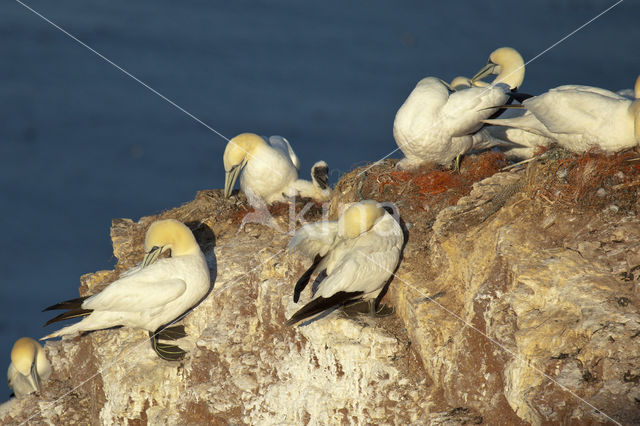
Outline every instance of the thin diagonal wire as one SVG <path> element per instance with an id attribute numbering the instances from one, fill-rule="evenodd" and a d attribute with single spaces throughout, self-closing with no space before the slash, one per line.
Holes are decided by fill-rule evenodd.
<path id="1" fill-rule="evenodd" d="M 505 78 L 510 76 L 532 62 L 569 38 L 599 18 L 624 1 L 625 0 L 618 0 L 618 1 L 601 12 L 577 28 L 554 43 L 513 71 L 505 77 Z M 399 146 L 386 155 L 372 163 L 369 167 L 359 173 L 358 176 L 362 175 L 381 161 L 387 158 L 400 150 Z M 490 85 L 480 93 L 474 99 L 478 98 L 488 91 L 492 85 Z M 432 128 L 442 122 L 442 119 L 438 119 L 429 127 Z"/>
<path id="2" fill-rule="evenodd" d="M 149 338 L 144 340 L 130 348 L 119 353 L 115 356 L 102 368 L 66 393 L 50 402 L 46 407 L 39 408 L 37 412 L 33 414 L 19 425 L 27 424 L 32 419 L 43 412 L 52 408 L 56 405 L 56 403 L 81 387 L 101 374 L 106 370 L 121 360 L 126 355 L 136 350 L 156 336 L 160 331 L 155 333 Z M 207 297 L 214 296 L 226 290 L 231 289 L 240 284 L 240 280 L 268 262 L 286 250 L 287 249 L 282 249 L 271 256 L 250 270 L 240 275 L 230 284 L 211 292 Z M 171 325 L 175 322 L 172 322 L 167 325 Z M 130 367 L 133 368 L 134 364 Z"/>
<path id="3" fill-rule="evenodd" d="M 75 41 L 132 79 L 194 120 L 228 142 L 230 141 L 227 137 L 173 101 L 155 89 L 96 50 L 66 30 L 20 0 L 14 0 L 18 3 Z M 284 177 L 282 171 L 268 164 L 269 168 L 281 177 Z M 249 157 L 254 159 L 257 158 L 240 146 L 236 145 Z"/>
<path id="4" fill-rule="evenodd" d="M 216 134 L 227 141 L 229 141 L 229 139 L 218 131 L 182 107 L 141 80 L 123 68 L 70 33 L 43 15 L 26 4 L 19 0 L 14 0 L 18 3 L 48 23 L 90 51 L 120 71 L 144 87 L 170 104 Z"/>
<path id="5" fill-rule="evenodd" d="M 516 359 L 537 372 L 557 385 L 562 389 L 570 394 L 608 419 L 616 424 L 621 426 L 621 424 L 599 409 L 575 393 L 570 389 L 557 381 L 552 377 L 537 367 L 529 363 L 518 354 L 491 337 L 484 332 L 465 320 L 457 314 L 452 311 L 408 282 L 401 278 L 395 273 L 377 262 L 371 257 L 365 253 L 362 253 L 369 261 L 399 280 L 403 284 L 421 295 L 455 318 L 481 335 L 491 343 L 499 347 Z"/>

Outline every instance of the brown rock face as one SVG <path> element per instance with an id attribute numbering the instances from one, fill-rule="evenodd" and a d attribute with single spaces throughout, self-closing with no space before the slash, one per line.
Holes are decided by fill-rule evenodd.
<path id="1" fill-rule="evenodd" d="M 341 203 L 370 198 L 396 203 L 409 236 L 402 260 L 383 302 L 395 307 L 395 315 L 385 318 L 347 317 L 339 311 L 303 327 L 283 327 L 283 323 L 298 307 L 291 300 L 294 283 L 311 261 L 287 253 L 290 211 L 301 213 L 302 204 L 273 208 L 281 232 L 258 224 L 237 232 L 246 209 L 241 198 L 225 200 L 219 191 L 200 191 L 194 201 L 156 217 L 114 220 L 111 233 L 118 264 L 115 271 L 102 271 L 82 277 L 81 295 L 95 293 L 141 259 L 144 233 L 153 219 L 173 217 L 189 224 L 208 259 L 213 285 L 212 293 L 182 321 L 189 336 L 177 342 L 189 355 L 180 363 L 161 361 L 152 350 L 145 332 L 125 328 L 105 330 L 46 343 L 45 349 L 54 369 L 41 394 L 10 401 L 0 407 L 0 423 L 209 424 L 565 424 L 640 424 L 640 228 L 639 211 L 640 166 L 627 155 L 605 157 L 592 152 L 578 156 L 550 150 L 541 158 L 511 172 L 495 174 L 503 160 L 494 153 L 465 158 L 459 176 L 442 170 L 422 170 L 412 174 L 396 171 L 391 161 L 349 173 L 337 184 L 329 211 L 334 218 Z M 302 215 L 311 222 L 323 216 L 319 206 L 313 206 Z"/>

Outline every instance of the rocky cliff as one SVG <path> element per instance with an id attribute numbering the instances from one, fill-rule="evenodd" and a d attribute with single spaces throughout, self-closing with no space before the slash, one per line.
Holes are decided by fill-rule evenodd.
<path id="1" fill-rule="evenodd" d="M 393 169 L 394 160 L 355 170 L 338 182 L 327 213 L 334 218 L 340 204 L 367 198 L 393 202 L 398 208 L 408 235 L 403 258 L 383 302 L 395 308 L 395 314 L 387 318 L 349 317 L 340 311 L 302 327 L 283 327 L 283 321 L 297 309 L 291 298 L 294 283 L 311 261 L 286 253 L 289 231 L 300 225 L 289 220 L 290 216 L 319 221 L 324 211 L 318 205 L 279 205 L 271 209 L 281 230 L 250 224 L 240 231 L 238 225 L 248 210 L 241 196 L 224 199 L 219 191 L 199 191 L 194 201 L 154 217 L 114 220 L 111 232 L 117 264 L 115 271 L 101 271 L 81 277 L 80 295 L 93 294 L 141 259 L 144 231 L 155 219 L 173 217 L 190 225 L 209 261 L 213 287 L 208 297 L 183 320 L 188 336 L 178 343 L 189 353 L 179 364 L 160 360 L 151 349 L 146 332 L 124 328 L 99 331 L 47 343 L 45 349 L 54 369 L 40 394 L 6 402 L 0 409 L 0 423 L 185 424 L 569 424 L 640 424 L 640 164 L 629 154 L 607 157 L 592 152 L 579 156 L 552 150 L 524 166 L 499 173 L 505 161 L 496 153 L 465 157 L 460 174 L 426 168 L 410 174 Z"/>

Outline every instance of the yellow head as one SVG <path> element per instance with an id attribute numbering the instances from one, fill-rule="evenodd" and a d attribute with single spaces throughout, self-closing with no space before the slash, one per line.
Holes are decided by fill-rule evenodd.
<path id="1" fill-rule="evenodd" d="M 471 87 L 471 81 L 469 78 L 462 76 L 458 76 L 453 79 L 449 85 L 453 90 L 458 90 Z"/>
<path id="2" fill-rule="evenodd" d="M 158 220 L 150 225 L 145 237 L 145 250 L 146 254 L 142 266 L 146 266 L 154 262 L 159 255 L 165 250 L 170 249 L 172 258 L 173 257 L 197 253 L 200 249 L 190 229 L 182 223 L 174 219 Z"/>
<path id="3" fill-rule="evenodd" d="M 42 350 L 40 344 L 33 339 L 26 337 L 22 337 L 14 343 L 11 353 L 11 361 L 16 369 L 24 376 L 29 376 L 36 362 L 37 353 Z"/>
<path id="4" fill-rule="evenodd" d="M 354 204 L 347 208 L 340 217 L 338 223 L 339 234 L 344 237 L 349 238 L 354 238 L 371 229 L 375 223 L 384 213 L 383 207 L 382 209 L 375 200 L 365 200 Z"/>
<path id="5" fill-rule="evenodd" d="M 235 182 L 239 174 L 254 151 L 258 146 L 266 144 L 262 137 L 252 133 L 243 133 L 231 139 L 227 145 L 223 156 L 223 160 L 225 171 L 225 183 L 224 196 L 228 198 L 231 194 Z"/>
<path id="6" fill-rule="evenodd" d="M 493 83 L 500 83 L 508 84 L 511 90 L 516 89 L 521 86 L 524 79 L 525 71 L 524 60 L 517 50 L 510 47 L 502 47 L 493 51 L 490 55 L 487 65 L 480 70 L 470 81 L 473 83 L 491 74 L 498 74 Z"/>

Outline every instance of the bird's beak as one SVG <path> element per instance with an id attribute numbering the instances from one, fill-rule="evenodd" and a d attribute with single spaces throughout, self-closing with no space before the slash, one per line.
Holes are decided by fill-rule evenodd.
<path id="1" fill-rule="evenodd" d="M 440 82 L 451 92 L 455 92 L 455 89 L 448 83 L 441 79 L 440 78 Z"/>
<path id="2" fill-rule="evenodd" d="M 240 172 L 244 166 L 246 162 L 243 162 L 232 167 L 225 175 L 225 180 L 224 197 L 228 199 L 231 195 L 234 186 Z"/>
<path id="3" fill-rule="evenodd" d="M 485 77 L 492 74 L 495 70 L 497 65 L 491 62 L 489 62 L 474 76 L 473 76 L 470 81 L 472 85 L 475 81 L 480 80 Z"/>
<path id="4" fill-rule="evenodd" d="M 158 246 L 154 246 L 146 253 L 144 258 L 143 259 L 142 264 L 142 268 L 143 268 L 155 262 L 161 253 L 162 253 L 164 246 L 160 247 Z"/>
<path id="5" fill-rule="evenodd" d="M 38 375 L 37 368 L 36 360 L 34 357 L 31 368 L 30 372 L 30 376 L 29 378 L 31 383 L 37 391 L 40 391 L 40 385 L 41 387 L 40 380 Z"/>

